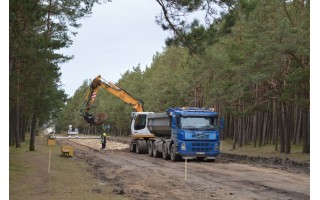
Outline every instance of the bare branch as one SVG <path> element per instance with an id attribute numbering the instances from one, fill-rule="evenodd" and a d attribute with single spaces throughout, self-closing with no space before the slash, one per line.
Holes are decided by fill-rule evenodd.
<path id="1" fill-rule="evenodd" d="M 286 0 L 283 0 L 283 3 L 284 9 L 286 13 L 286 14 L 290 21 L 293 27 L 294 26 L 295 26 L 287 10 L 287 6 L 286 8 L 287 4 L 286 6 Z"/>

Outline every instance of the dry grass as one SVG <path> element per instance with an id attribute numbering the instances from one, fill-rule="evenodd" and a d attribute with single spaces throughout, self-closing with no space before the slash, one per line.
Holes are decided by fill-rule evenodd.
<path id="1" fill-rule="evenodd" d="M 244 155 L 252 156 L 269 157 L 267 158 L 274 157 L 278 157 L 284 159 L 288 158 L 288 159 L 299 162 L 309 162 L 310 160 L 310 154 L 306 154 L 302 153 L 302 145 L 293 145 L 291 148 L 291 152 L 290 154 L 282 153 L 281 154 L 279 150 L 280 148 L 278 145 L 278 151 L 275 151 L 275 145 L 268 145 L 260 147 L 254 147 L 254 144 L 244 145 L 246 146 L 240 147 L 236 146 L 235 150 L 232 149 L 232 140 L 223 140 L 225 141 L 221 141 L 222 153 L 226 153 Z"/>
<path id="2" fill-rule="evenodd" d="M 22 199 L 26 200 L 30 199 L 52 199 L 50 200 L 71 199 L 129 199 L 124 195 L 120 196 L 113 193 L 114 186 L 102 183 L 90 172 L 91 170 L 87 164 L 74 157 L 69 157 L 69 158 L 60 156 L 60 146 L 51 147 L 51 158 L 50 173 L 48 173 L 49 153 L 50 149 L 47 145 L 44 139 L 40 143 L 40 138 L 37 138 L 36 151 L 32 152 L 28 151 L 29 142 L 28 141 L 20 148 L 10 147 L 9 152 L 9 191 L 10 199 L 14 200 L 18 200 Z"/>

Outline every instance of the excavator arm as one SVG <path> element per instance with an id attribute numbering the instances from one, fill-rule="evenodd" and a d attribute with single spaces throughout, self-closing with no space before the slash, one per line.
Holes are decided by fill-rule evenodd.
<path id="1" fill-rule="evenodd" d="M 93 80 L 87 93 L 81 110 L 80 109 L 81 114 L 84 118 L 90 125 L 95 124 L 96 126 L 96 121 L 94 116 L 88 113 L 101 87 L 102 88 L 106 90 L 120 99 L 129 104 L 132 105 L 133 109 L 138 112 L 143 112 L 144 110 L 143 105 L 143 101 L 135 98 L 124 90 L 116 86 L 116 85 L 109 81 L 104 80 L 100 75 Z"/>

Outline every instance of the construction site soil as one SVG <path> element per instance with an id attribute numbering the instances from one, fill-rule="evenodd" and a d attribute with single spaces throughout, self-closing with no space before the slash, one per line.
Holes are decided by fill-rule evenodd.
<path id="1" fill-rule="evenodd" d="M 129 148 L 130 138 L 113 138 L 109 137 L 106 150 L 100 150 L 100 144 L 98 139 L 79 139 L 57 140 L 57 143 L 61 145 L 70 145 L 74 146 L 74 156 L 78 159 L 84 160 L 90 166 L 90 170 L 101 184 L 110 185 L 114 188 L 113 193 L 126 196 L 130 199 L 199 199 L 267 199 L 310 199 L 310 167 L 309 163 L 302 163 L 274 157 L 273 158 L 253 157 L 222 153 L 217 158 L 214 162 L 204 161 L 184 160 L 176 162 L 152 157 L 147 154 L 137 154 L 129 152 Z"/>

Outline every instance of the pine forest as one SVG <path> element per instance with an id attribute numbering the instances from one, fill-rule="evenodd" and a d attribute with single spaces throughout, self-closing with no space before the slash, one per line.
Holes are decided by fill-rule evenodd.
<path id="1" fill-rule="evenodd" d="M 280 152 L 290 153 L 293 145 L 303 145 L 303 153 L 310 153 L 310 2 L 302 0 L 272 0 L 268 1 L 254 0 L 192 0 L 186 1 L 156 0 L 162 12 L 154 18 L 163 31 L 171 31 L 174 36 L 166 39 L 163 52 L 155 52 L 150 66 L 136 66 L 124 72 L 116 85 L 144 102 L 145 111 L 162 112 L 171 107 L 213 107 L 225 121 L 225 128 L 221 133 L 221 140 L 232 140 L 234 148 L 240 148 L 249 144 L 259 147 L 271 144 Z M 68 98 L 61 86 L 60 64 L 72 59 L 72 56 L 58 54 L 57 50 L 72 46 L 71 34 L 75 34 L 74 28 L 80 27 L 79 19 L 91 14 L 92 8 L 102 3 L 111 4 L 113 3 L 98 0 L 60 1 L 55 0 L 31 1 L 10 0 L 9 21 L 10 52 L 9 119 L 9 145 L 19 147 L 26 137 L 26 132 L 30 132 L 30 150 L 35 150 L 34 137 L 48 120 L 56 124 L 56 131 L 67 131 L 69 123 L 78 128 L 80 132 L 88 134 L 100 134 L 103 127 L 90 126 L 80 115 L 83 101 L 93 76 L 83 81 L 72 97 Z M 91 109 L 92 113 L 104 112 L 109 115 L 105 124 L 110 125 L 112 135 L 129 137 L 132 107 L 106 91 L 100 90 Z M 182 16 L 198 10 L 206 11 L 206 18 L 189 22 L 184 21 Z M 107 79 L 107 75 L 99 74 Z"/>

